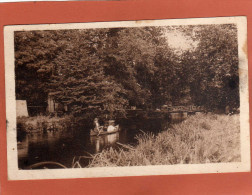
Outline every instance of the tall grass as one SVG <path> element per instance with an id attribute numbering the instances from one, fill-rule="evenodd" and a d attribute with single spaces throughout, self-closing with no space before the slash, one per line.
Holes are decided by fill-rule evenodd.
<path id="1" fill-rule="evenodd" d="M 127 146 L 118 150 L 111 148 L 104 150 L 100 153 L 94 155 L 88 167 L 115 166 L 132 166 L 155 165 L 184 164 L 194 164 L 226 162 L 235 162 L 240 161 L 240 134 L 239 115 L 230 115 L 200 114 L 191 116 L 183 122 L 174 125 L 166 131 L 161 132 L 156 136 L 150 133 L 143 133 L 137 136 L 138 144 L 136 147 Z"/>

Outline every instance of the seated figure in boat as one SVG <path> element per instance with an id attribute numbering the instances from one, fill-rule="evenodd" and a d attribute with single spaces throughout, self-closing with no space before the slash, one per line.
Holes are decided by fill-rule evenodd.
<path id="1" fill-rule="evenodd" d="M 113 120 L 109 120 L 109 123 L 107 128 L 107 132 L 112 132 L 118 129 L 118 124 L 116 127 L 115 125 L 115 121 Z"/>
<path id="2" fill-rule="evenodd" d="M 96 117 L 94 120 L 94 124 L 95 128 L 94 126 L 94 132 L 98 132 L 98 134 L 103 131 L 103 126 L 100 126 L 99 121 L 98 117 L 97 119 Z"/>

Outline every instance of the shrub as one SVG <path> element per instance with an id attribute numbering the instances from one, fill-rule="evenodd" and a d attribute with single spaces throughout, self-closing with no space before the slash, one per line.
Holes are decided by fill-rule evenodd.
<path id="1" fill-rule="evenodd" d="M 70 116 L 58 117 L 54 117 L 46 116 L 38 115 L 40 116 L 28 117 L 18 117 L 17 120 L 17 129 L 20 130 L 28 132 L 32 132 L 41 131 L 44 129 L 48 129 L 52 128 L 59 129 L 64 129 L 68 128 L 71 124 L 71 118 Z"/>

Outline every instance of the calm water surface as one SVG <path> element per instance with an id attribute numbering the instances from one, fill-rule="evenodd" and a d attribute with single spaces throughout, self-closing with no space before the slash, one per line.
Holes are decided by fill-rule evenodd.
<path id="1" fill-rule="evenodd" d="M 113 134 L 98 136 L 89 136 L 89 129 L 81 129 L 73 131 L 71 130 L 42 133 L 27 134 L 18 140 L 18 151 L 19 169 L 25 169 L 31 165 L 39 162 L 48 161 L 58 162 L 70 168 L 72 164 L 74 157 L 78 158 L 80 156 L 89 156 L 89 154 L 94 154 L 100 152 L 106 148 L 112 147 L 116 148 L 119 145 L 115 143 L 117 142 L 124 144 L 129 144 L 133 145 L 138 143 L 134 136 L 140 133 L 139 129 L 146 131 L 153 132 L 155 135 L 167 126 L 167 122 L 158 120 L 146 121 L 138 122 L 131 123 L 124 123 L 120 124 L 121 128 L 121 131 Z M 88 159 L 82 159 L 82 165 L 88 165 Z M 85 133 L 77 133 L 75 132 L 87 132 Z"/>

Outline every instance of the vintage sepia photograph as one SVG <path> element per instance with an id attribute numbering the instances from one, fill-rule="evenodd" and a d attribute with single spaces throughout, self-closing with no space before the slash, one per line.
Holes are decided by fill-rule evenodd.
<path id="1" fill-rule="evenodd" d="M 141 21 L 107 22 L 68 24 L 4 26 L 5 50 L 6 92 L 8 167 L 8 175 L 10 180 L 27 179 L 73 178 L 148 175 L 232 172 L 250 171 L 250 159 L 248 94 L 247 33 L 246 17 L 220 17 L 215 18 L 181 19 Z"/>

